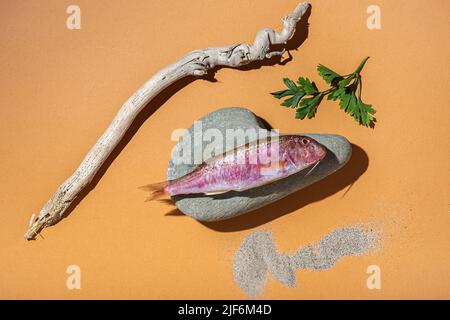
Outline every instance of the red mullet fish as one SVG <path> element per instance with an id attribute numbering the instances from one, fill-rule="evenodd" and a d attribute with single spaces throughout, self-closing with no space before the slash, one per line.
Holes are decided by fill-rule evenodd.
<path id="1" fill-rule="evenodd" d="M 231 191 L 243 191 L 270 183 L 296 173 L 314 164 L 317 165 L 326 155 L 328 149 L 310 137 L 295 135 L 282 135 L 269 137 L 252 142 L 211 158 L 205 161 L 190 173 L 177 179 L 148 185 L 140 187 L 151 192 L 146 201 L 156 200 L 182 194 L 203 194 L 208 195 L 219 194 Z"/>

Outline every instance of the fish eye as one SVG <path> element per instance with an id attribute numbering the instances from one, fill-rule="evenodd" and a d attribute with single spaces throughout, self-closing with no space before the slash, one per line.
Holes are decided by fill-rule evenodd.
<path id="1" fill-rule="evenodd" d="M 303 138 L 301 141 L 303 145 L 306 145 L 310 142 L 309 139 Z"/>

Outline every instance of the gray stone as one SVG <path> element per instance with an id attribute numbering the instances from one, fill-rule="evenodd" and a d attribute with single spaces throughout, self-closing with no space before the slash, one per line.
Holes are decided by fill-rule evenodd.
<path id="1" fill-rule="evenodd" d="M 213 195 L 194 194 L 173 196 L 172 199 L 180 211 L 200 221 L 218 221 L 234 217 L 267 205 L 322 179 L 344 166 L 351 156 L 351 146 L 347 139 L 339 135 L 327 134 L 301 134 L 311 137 L 329 149 L 327 155 L 313 171 L 307 175 L 308 168 L 300 172 L 275 182 L 259 187 L 240 192 L 231 191 L 223 194 Z M 245 138 L 244 130 L 252 128 L 257 129 L 267 129 L 262 122 L 249 109 L 237 108 L 224 108 L 208 114 L 197 121 L 197 130 L 194 130 L 195 123 L 180 140 L 174 149 L 169 165 L 167 175 L 169 180 L 178 178 L 192 171 L 196 166 L 195 164 L 175 164 L 174 159 L 175 155 L 183 155 L 182 150 L 190 150 L 191 163 L 193 163 L 195 154 L 200 155 L 207 145 L 211 145 L 212 141 L 205 141 L 199 134 L 213 128 L 218 129 L 224 138 L 227 129 L 242 129 L 242 138 Z M 224 142 L 224 150 L 226 151 L 230 148 L 226 148 Z M 246 142 L 253 139 L 247 137 Z M 185 153 L 186 158 L 189 153 Z"/>

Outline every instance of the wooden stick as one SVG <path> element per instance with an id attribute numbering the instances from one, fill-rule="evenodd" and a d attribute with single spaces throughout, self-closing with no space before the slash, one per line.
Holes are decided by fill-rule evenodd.
<path id="1" fill-rule="evenodd" d="M 29 227 L 24 236 L 27 240 L 33 240 L 43 228 L 57 223 L 62 218 L 64 213 L 84 188 L 88 186 L 98 171 L 124 136 L 136 117 L 147 104 L 151 100 L 163 90 L 178 80 L 188 76 L 204 76 L 213 68 L 223 66 L 236 68 L 253 62 L 271 58 L 275 56 L 281 56 L 285 50 L 279 51 L 270 51 L 270 45 L 285 45 L 294 34 L 296 25 L 309 7 L 309 3 L 300 3 L 292 13 L 283 18 L 283 28 L 280 33 L 268 28 L 262 29 L 258 32 L 252 45 L 244 43 L 219 47 L 213 47 L 192 51 L 174 63 L 159 71 L 145 83 L 124 103 L 110 125 L 90 150 L 74 173 L 58 187 L 56 191 L 41 210 L 37 218 L 33 218 Z"/>

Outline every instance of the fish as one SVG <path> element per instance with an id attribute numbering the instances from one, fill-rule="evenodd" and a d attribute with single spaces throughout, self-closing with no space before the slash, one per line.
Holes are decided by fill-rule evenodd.
<path id="1" fill-rule="evenodd" d="M 315 165 L 307 174 L 311 172 L 327 154 L 327 149 L 318 142 L 310 137 L 298 135 L 273 136 L 251 142 L 210 158 L 199 165 L 191 172 L 177 179 L 145 185 L 140 188 L 150 192 L 146 201 L 169 199 L 173 196 L 177 195 L 194 194 L 215 195 L 233 191 L 240 192 L 265 185 L 297 173 L 309 167 Z"/>

